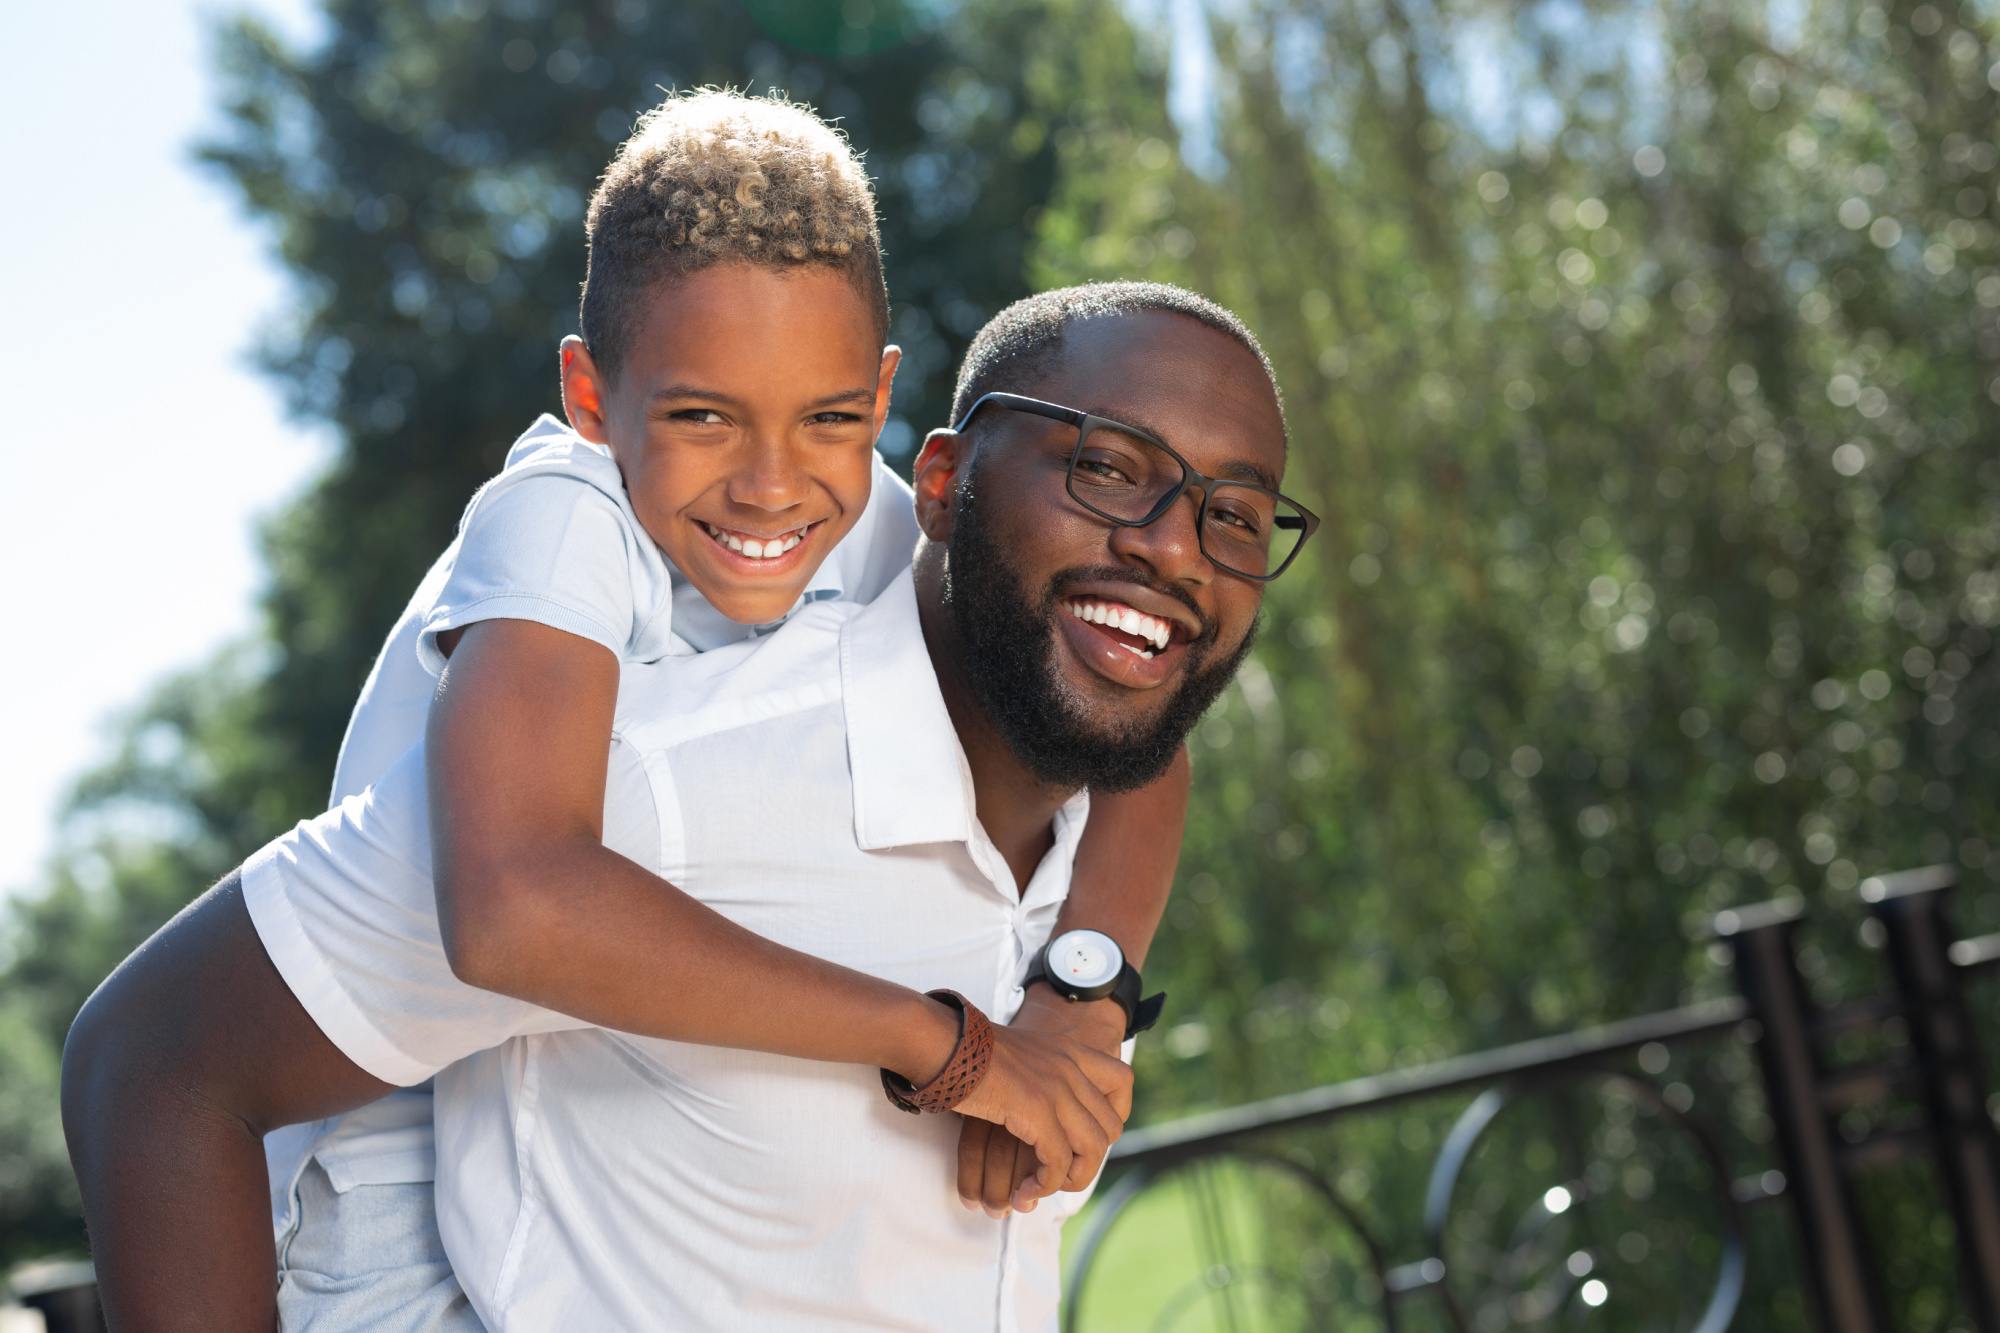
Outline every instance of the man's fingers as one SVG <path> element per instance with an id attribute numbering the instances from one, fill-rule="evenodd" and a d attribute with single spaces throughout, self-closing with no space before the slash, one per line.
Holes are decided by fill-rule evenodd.
<path id="1" fill-rule="evenodd" d="M 961 1117 L 961 1132 L 957 1156 L 957 1190 L 962 1202 L 969 1208 L 979 1207 L 988 1145 L 994 1129 L 990 1122 L 970 1117 Z"/>
<path id="2" fill-rule="evenodd" d="M 1005 1215 L 1009 1207 L 1014 1183 L 1013 1176 L 1016 1150 L 1021 1141 L 1003 1130 L 990 1136 L 982 1161 L 983 1172 L 980 1202 L 988 1214 L 997 1218 Z"/>
<path id="3" fill-rule="evenodd" d="M 1095 1126 L 1104 1136 L 1105 1149 L 1122 1134 L 1125 1118 L 1111 1099 L 1094 1084 L 1088 1075 L 1071 1078 L 1071 1087 L 1078 1103 L 1091 1116 Z"/>
<path id="4" fill-rule="evenodd" d="M 1114 1137 L 1102 1121 L 1111 1114 L 1108 1105 L 1099 1094 L 1094 1108 L 1084 1096 L 1062 1106 L 1059 1111 L 1075 1154 L 1059 1175 L 1043 1178 L 1049 1185 L 1047 1192 L 1070 1188 L 1069 1181 L 1080 1162 L 1086 1173 L 1094 1173 L 1095 1165 L 1103 1160 Z"/>
<path id="5" fill-rule="evenodd" d="M 1037 1138 L 1029 1140 L 1026 1135 L 1018 1136 L 1031 1143 L 1039 1163 L 1035 1179 L 1044 1186 L 1044 1192 L 1055 1192 L 1068 1175 L 1074 1156 L 1069 1130 L 1061 1115 L 1062 1105 L 1060 1101 L 1045 1131 Z"/>
<path id="6" fill-rule="evenodd" d="M 1014 1210 L 1025 1213 L 1033 1211 L 1039 1201 L 1044 1195 L 1035 1182 L 1035 1163 L 1031 1150 L 1022 1144 L 1016 1152 L 1012 1169 L 1013 1192 L 1011 1201 Z"/>
<path id="7" fill-rule="evenodd" d="M 1129 1117 L 1132 1105 L 1133 1075 L 1131 1067 L 1118 1057 L 1087 1049 L 1078 1056 L 1078 1063 L 1095 1088 L 1106 1097 L 1117 1112 L 1121 1124 Z"/>

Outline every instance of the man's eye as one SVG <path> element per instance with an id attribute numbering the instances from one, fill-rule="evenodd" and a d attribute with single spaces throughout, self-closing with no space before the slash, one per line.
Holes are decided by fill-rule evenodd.
<path id="1" fill-rule="evenodd" d="M 1129 479 L 1124 471 L 1111 462 L 1099 459 L 1083 458 L 1076 461 L 1075 468 L 1077 472 L 1086 473 L 1098 480 L 1115 483 L 1128 483 Z"/>
<path id="2" fill-rule="evenodd" d="M 1255 514 L 1218 506 L 1211 506 L 1209 515 L 1212 522 L 1234 527 L 1245 533 L 1253 535 L 1261 531 L 1261 524 Z"/>

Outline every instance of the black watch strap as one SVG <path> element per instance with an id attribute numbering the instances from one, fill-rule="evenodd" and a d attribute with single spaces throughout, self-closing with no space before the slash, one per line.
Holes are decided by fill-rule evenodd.
<path id="1" fill-rule="evenodd" d="M 1141 999 L 1143 986 L 1140 974 L 1129 962 L 1124 962 L 1109 994 L 1103 997 L 1113 1000 L 1124 1011 L 1127 1020 L 1124 1036 L 1127 1040 L 1154 1027 L 1162 1014 L 1167 996 L 1163 992 Z M 1051 985 L 1045 962 L 1046 948 L 1032 954 L 1023 983 L 1023 987 L 1040 982 Z"/>
<path id="2" fill-rule="evenodd" d="M 1151 1029 L 1161 1016 L 1166 999 L 1165 992 L 1141 999 L 1142 983 L 1139 972 L 1126 961 L 1122 966 L 1110 997 L 1125 1011 L 1127 1018 L 1125 1038 L 1129 1040 L 1141 1032 Z"/>
<path id="3" fill-rule="evenodd" d="M 1140 1001 L 1135 1009 L 1128 1012 L 1128 1023 L 1125 1037 L 1129 1039 L 1154 1027 L 1162 1015 L 1167 997 L 1165 992 L 1159 992 Z"/>

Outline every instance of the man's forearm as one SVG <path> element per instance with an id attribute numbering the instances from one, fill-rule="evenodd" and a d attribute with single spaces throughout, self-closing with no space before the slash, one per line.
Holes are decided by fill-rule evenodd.
<path id="1" fill-rule="evenodd" d="M 1152 784 L 1131 792 L 1093 797 L 1091 818 L 1078 851 L 1072 888 L 1055 926 L 1056 933 L 1072 929 L 1093 929 L 1112 937 L 1134 967 L 1142 967 L 1166 906 L 1179 859 L 1190 780 L 1189 761 L 1184 747 L 1163 775 Z"/>

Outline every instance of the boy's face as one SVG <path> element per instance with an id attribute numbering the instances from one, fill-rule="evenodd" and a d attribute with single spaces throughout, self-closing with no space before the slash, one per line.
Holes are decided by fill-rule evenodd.
<path id="1" fill-rule="evenodd" d="M 609 446 L 620 468 L 634 512 L 657 545 L 720 612 L 741 623 L 765 623 L 787 614 L 834 545 L 852 528 L 869 500 L 874 444 L 887 413 L 898 349 L 881 347 L 870 307 L 847 274 L 815 266 L 783 271 L 729 263 L 656 284 L 615 382 L 606 384 L 578 338 L 563 343 L 564 398 L 571 424 L 587 439 Z"/>

